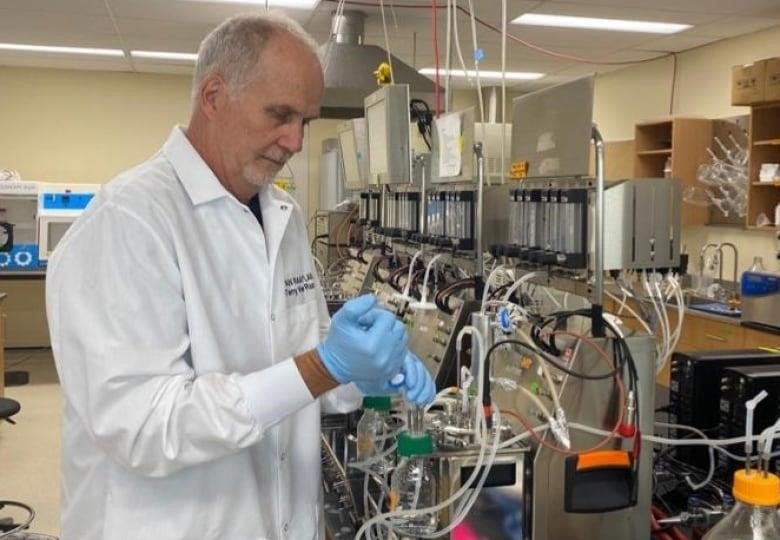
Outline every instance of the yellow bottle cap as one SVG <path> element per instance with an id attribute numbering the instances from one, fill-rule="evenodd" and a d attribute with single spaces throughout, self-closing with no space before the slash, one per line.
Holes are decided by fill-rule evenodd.
<path id="1" fill-rule="evenodd" d="M 735 472 L 732 492 L 734 497 L 741 502 L 754 505 L 767 506 L 777 506 L 780 502 L 780 479 L 777 475 L 770 473 L 766 474 L 755 470 L 747 471 L 743 469 Z"/>

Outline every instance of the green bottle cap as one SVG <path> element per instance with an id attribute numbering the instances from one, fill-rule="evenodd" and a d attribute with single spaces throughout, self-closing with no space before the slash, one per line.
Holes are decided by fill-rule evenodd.
<path id="1" fill-rule="evenodd" d="M 363 400 L 363 409 L 372 409 L 378 411 L 389 411 L 391 408 L 391 400 L 390 396 L 365 396 Z"/>
<path id="2" fill-rule="evenodd" d="M 433 453 L 433 441 L 430 435 L 426 433 L 426 434 L 415 436 L 405 432 L 398 436 L 398 445 L 397 450 L 399 455 L 403 457 L 408 457 L 429 455 Z"/>

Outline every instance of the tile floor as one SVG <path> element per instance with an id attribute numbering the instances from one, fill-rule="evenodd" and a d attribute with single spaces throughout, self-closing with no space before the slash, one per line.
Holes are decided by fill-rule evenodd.
<path id="1" fill-rule="evenodd" d="M 14 500 L 26 503 L 34 509 L 36 516 L 28 532 L 55 535 L 59 533 L 60 473 L 61 392 L 50 349 L 6 349 L 6 371 L 23 370 L 29 372 L 30 381 L 27 385 L 6 387 L 5 396 L 20 401 L 21 410 L 14 418 L 16 426 L 5 422 L 0 423 L 0 500 Z M 0 510 L 0 517 L 9 516 L 11 511 Z M 25 515 L 18 512 L 12 514 L 15 519 L 20 519 Z"/>

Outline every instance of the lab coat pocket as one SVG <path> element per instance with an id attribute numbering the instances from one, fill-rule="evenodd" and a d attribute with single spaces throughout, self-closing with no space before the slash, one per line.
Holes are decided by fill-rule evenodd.
<path id="1" fill-rule="evenodd" d="M 288 306 L 280 313 L 273 317 L 272 325 L 277 359 L 298 355 L 315 347 L 319 340 L 318 302 L 313 300 L 304 303 Z"/>

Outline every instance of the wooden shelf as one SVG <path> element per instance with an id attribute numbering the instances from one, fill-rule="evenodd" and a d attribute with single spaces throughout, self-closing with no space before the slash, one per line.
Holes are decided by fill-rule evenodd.
<path id="1" fill-rule="evenodd" d="M 775 215 L 775 207 L 780 203 L 780 182 L 758 182 L 761 166 L 766 163 L 780 163 L 780 104 L 765 104 L 758 107 L 751 107 L 750 122 L 750 132 L 751 136 L 748 172 L 750 183 L 748 191 L 748 210 L 746 218 L 746 224 L 749 229 L 759 231 L 774 231 L 774 225 L 770 227 L 755 227 L 758 216 L 763 213 L 771 218 Z"/>
<path id="2" fill-rule="evenodd" d="M 771 225 L 763 226 L 760 227 L 755 225 L 749 225 L 749 223 L 746 227 L 747 229 L 757 231 L 764 231 L 771 232 L 776 230 L 776 229 L 775 225 Z"/>
<path id="3" fill-rule="evenodd" d="M 672 155 L 672 148 L 663 148 L 665 149 L 649 150 L 641 151 L 637 152 L 637 155 L 642 156 L 667 155 Z"/>
<path id="4" fill-rule="evenodd" d="M 663 120 L 635 124 L 635 147 L 634 176 L 638 178 L 654 178 L 663 177 L 667 163 L 671 166 L 671 177 L 679 180 L 682 189 L 698 184 L 696 178 L 699 165 L 708 161 L 707 147 L 712 145 L 713 123 L 709 119 L 677 117 Z M 710 209 L 684 203 L 681 217 L 683 225 L 697 225 L 707 223 Z"/>

